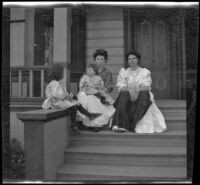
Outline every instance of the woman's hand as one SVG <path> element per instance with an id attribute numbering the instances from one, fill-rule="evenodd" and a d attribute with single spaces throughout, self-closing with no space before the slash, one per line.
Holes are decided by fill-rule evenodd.
<path id="1" fill-rule="evenodd" d="M 87 89 L 86 94 L 91 95 L 99 93 L 97 92 L 99 91 L 93 88 L 92 88 L 88 90 Z"/>
<path id="2" fill-rule="evenodd" d="M 127 86 L 123 86 L 120 90 L 120 92 L 127 91 L 128 91 L 128 87 Z"/>
<path id="3" fill-rule="evenodd" d="M 149 87 L 144 85 L 140 85 L 140 90 L 146 91 L 147 90 L 148 92 L 149 88 Z"/>

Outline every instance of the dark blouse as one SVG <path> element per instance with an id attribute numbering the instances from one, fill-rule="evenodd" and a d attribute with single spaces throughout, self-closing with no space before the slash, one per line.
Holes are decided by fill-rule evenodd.
<path id="1" fill-rule="evenodd" d="M 109 93 L 112 92 L 112 91 L 114 87 L 113 78 L 112 79 L 112 74 L 107 68 L 103 67 L 104 68 L 100 71 L 102 72 L 99 72 L 99 76 L 101 77 L 104 82 L 104 84 L 107 89 Z"/>

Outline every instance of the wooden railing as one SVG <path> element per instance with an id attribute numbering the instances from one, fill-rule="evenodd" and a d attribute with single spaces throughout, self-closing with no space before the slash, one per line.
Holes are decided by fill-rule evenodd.
<path id="1" fill-rule="evenodd" d="M 37 66 L 27 67 L 22 66 L 18 67 L 10 67 L 10 96 L 13 97 L 44 97 L 45 94 L 44 94 L 46 83 L 47 85 L 47 72 L 49 68 L 48 66 Z M 34 89 L 34 85 L 36 89 Z M 39 90 L 40 93 L 39 94 L 38 91 Z M 37 93 L 33 93 L 36 92 L 37 92 Z"/>

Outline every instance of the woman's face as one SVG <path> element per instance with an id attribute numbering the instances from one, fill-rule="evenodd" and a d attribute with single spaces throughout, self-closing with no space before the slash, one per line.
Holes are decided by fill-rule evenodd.
<path id="1" fill-rule="evenodd" d="M 138 66 L 138 62 L 139 62 L 138 58 L 134 55 L 132 55 L 132 54 L 128 56 L 128 59 L 129 67 L 135 68 L 134 67 Z"/>
<path id="2" fill-rule="evenodd" d="M 99 67 L 104 65 L 105 64 L 105 60 L 104 56 L 98 55 L 95 60 L 96 65 Z"/>
<path id="3" fill-rule="evenodd" d="M 92 67 L 88 67 L 86 71 L 87 71 L 87 75 L 90 76 L 94 76 L 95 74 L 95 72 L 93 68 Z"/>

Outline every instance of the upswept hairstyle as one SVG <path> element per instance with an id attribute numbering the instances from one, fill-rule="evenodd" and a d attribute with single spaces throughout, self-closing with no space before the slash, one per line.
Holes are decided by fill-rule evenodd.
<path id="1" fill-rule="evenodd" d="M 128 61 L 129 54 L 130 55 L 135 55 L 137 57 L 138 61 L 138 65 L 141 65 L 141 61 L 140 58 L 141 60 L 141 55 L 135 51 L 131 50 L 130 51 L 129 50 L 125 56 L 125 61 L 124 66 L 126 70 L 129 66 Z"/>
<path id="2" fill-rule="evenodd" d="M 129 54 L 130 55 L 135 55 L 140 62 L 141 56 L 141 55 L 135 51 L 131 50 L 130 52 L 129 50 L 125 57 L 126 61 L 128 61 Z"/>
<path id="3" fill-rule="evenodd" d="M 55 80 L 58 81 L 62 79 L 63 77 L 63 67 L 61 65 L 57 64 L 52 64 L 49 69 L 48 73 L 48 77 L 49 81 Z"/>
<path id="4" fill-rule="evenodd" d="M 99 57 L 99 55 L 104 57 L 106 61 L 108 58 L 108 52 L 105 50 L 101 49 L 97 49 L 93 55 L 93 59 L 95 60 L 98 55 Z"/>

